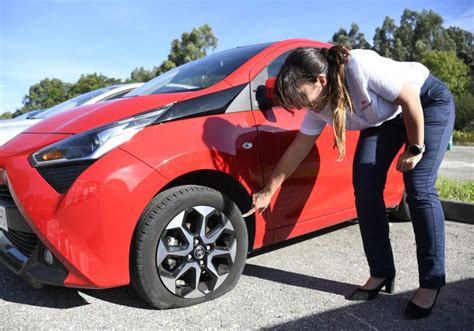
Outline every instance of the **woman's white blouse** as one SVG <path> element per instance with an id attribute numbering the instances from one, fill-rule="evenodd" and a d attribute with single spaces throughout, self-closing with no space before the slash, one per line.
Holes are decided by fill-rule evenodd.
<path id="1" fill-rule="evenodd" d="M 349 63 L 345 66 L 345 81 L 353 106 L 353 114 L 346 108 L 346 130 L 360 130 L 379 125 L 397 116 L 401 111 L 401 107 L 393 102 L 398 96 L 404 82 L 409 81 L 418 93 L 429 74 L 429 70 L 422 64 L 417 62 L 400 62 L 381 56 L 373 50 L 356 49 L 350 51 Z M 305 109 L 306 113 L 300 127 L 300 132 L 309 135 L 319 135 L 326 124 L 332 125 L 333 121 L 330 108 L 326 106 L 320 112 L 310 108 Z"/>

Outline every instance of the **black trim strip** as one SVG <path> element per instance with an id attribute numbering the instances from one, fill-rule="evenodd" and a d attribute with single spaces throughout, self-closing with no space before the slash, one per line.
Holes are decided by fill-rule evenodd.
<path id="1" fill-rule="evenodd" d="M 246 83 L 238 86 L 190 99 L 176 103 L 171 107 L 152 124 L 156 124 L 181 119 L 204 116 L 208 115 L 223 114 L 234 99 L 248 84 Z"/>

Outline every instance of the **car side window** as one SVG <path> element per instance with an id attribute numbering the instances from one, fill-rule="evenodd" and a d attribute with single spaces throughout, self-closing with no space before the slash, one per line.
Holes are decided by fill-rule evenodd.
<path id="1" fill-rule="evenodd" d="M 264 110 L 272 107 L 271 100 L 268 100 L 265 96 L 265 83 L 268 78 L 275 77 L 277 76 L 287 56 L 294 50 L 292 49 L 280 55 L 269 63 L 267 66 L 262 69 L 259 73 L 251 82 L 251 99 L 252 109 L 257 109 Z"/>
<path id="2" fill-rule="evenodd" d="M 268 76 L 267 78 L 275 77 L 277 76 L 279 71 L 287 57 L 291 52 L 293 50 L 291 50 L 282 54 L 272 61 L 267 67 L 267 72 Z"/>

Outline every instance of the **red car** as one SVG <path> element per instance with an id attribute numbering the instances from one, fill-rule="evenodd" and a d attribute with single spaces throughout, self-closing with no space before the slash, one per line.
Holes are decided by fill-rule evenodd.
<path id="1" fill-rule="evenodd" d="M 266 212 L 243 218 L 242 214 L 251 208 L 251 194 L 262 189 L 279 159 L 297 135 L 305 110 L 297 110 L 294 116 L 285 109 L 271 106 L 272 84 L 287 55 L 298 46 L 326 47 L 330 44 L 303 39 L 293 39 L 240 47 L 212 54 L 164 73 L 120 99 L 76 108 L 48 119 L 34 126 L 5 145 L 0 152 L 0 247 L 0 258 L 5 265 L 37 287 L 43 284 L 100 289 L 132 284 L 145 301 L 156 308 L 184 307 L 215 298 L 233 289 L 242 273 L 248 252 L 345 221 L 356 217 L 351 174 L 352 163 L 358 132 L 347 132 L 347 155 L 342 163 L 337 161 L 338 151 L 333 148 L 333 132 L 327 126 L 306 158 L 275 194 Z M 387 209 L 400 204 L 404 188 L 401 174 L 391 167 L 385 191 Z"/>

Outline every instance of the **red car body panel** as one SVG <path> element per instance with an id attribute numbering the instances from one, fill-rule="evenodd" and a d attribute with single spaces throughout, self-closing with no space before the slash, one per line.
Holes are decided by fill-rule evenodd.
<path id="1" fill-rule="evenodd" d="M 296 135 L 305 114 L 301 109 L 293 115 L 281 108 L 275 107 L 265 110 L 249 107 L 236 112 L 190 118 L 167 122 L 145 128 L 129 140 L 97 160 L 78 177 L 66 193 L 59 195 L 28 161 L 29 156 L 43 147 L 74 134 L 78 133 L 174 102 L 186 100 L 243 84 L 248 84 L 276 57 L 299 46 L 323 47 L 329 44 L 302 39 L 294 39 L 275 43 L 256 55 L 219 83 L 199 91 L 141 96 L 76 108 L 41 122 L 5 145 L 0 152 L 0 169 L 4 169 L 8 185 L 15 203 L 28 224 L 43 243 L 69 271 L 64 286 L 92 288 L 105 288 L 128 284 L 130 280 L 129 261 L 132 239 L 137 222 L 146 206 L 161 189 L 176 178 L 194 171 L 209 170 L 227 174 L 243 186 L 249 195 L 263 188 L 279 159 Z M 314 231 L 356 217 L 352 185 L 352 160 L 359 132 L 347 132 L 347 157 L 341 162 L 336 161 L 339 152 L 333 148 L 332 129 L 327 126 L 306 158 L 273 196 L 269 207 L 263 214 L 255 213 L 254 249 Z M 387 207 L 396 206 L 401 199 L 403 191 L 402 177 L 392 166 L 389 172 L 385 193 Z M 242 146 L 252 143 L 253 148 L 247 149 Z"/>

